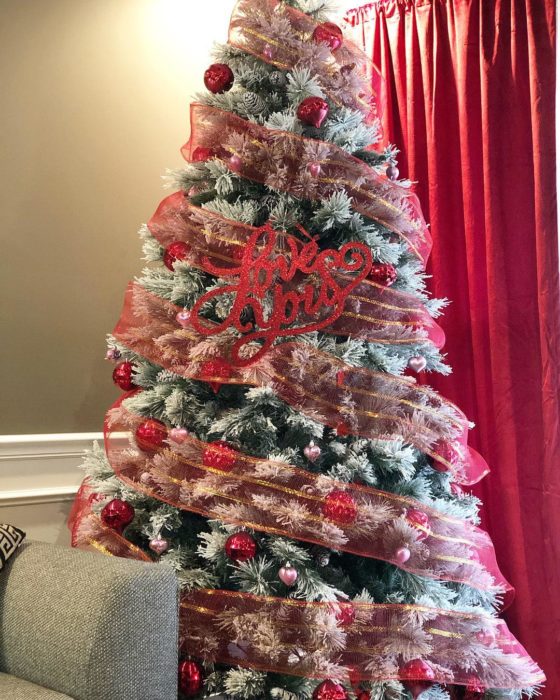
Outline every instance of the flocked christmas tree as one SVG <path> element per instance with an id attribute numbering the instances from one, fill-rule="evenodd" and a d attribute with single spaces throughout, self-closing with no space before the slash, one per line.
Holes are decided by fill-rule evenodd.
<path id="1" fill-rule="evenodd" d="M 325 15 L 327 0 L 239 0 L 232 17 L 228 44 L 219 47 L 204 80 L 208 90 L 191 105 L 191 136 L 183 151 L 188 166 L 173 175 L 176 192 L 165 199 L 141 233 L 148 266 L 128 290 L 122 315 L 109 341 L 108 359 L 115 361 L 114 380 L 126 392 L 107 414 L 105 452 L 97 447 L 86 459 L 87 474 L 72 516 L 73 542 L 123 556 L 171 564 L 182 588 L 179 686 L 183 697 L 274 698 L 290 700 L 497 698 L 519 698 L 543 682 L 543 675 L 495 614 L 511 589 L 499 572 L 489 536 L 477 527 L 478 500 L 460 489 L 486 474 L 485 461 L 467 445 L 468 422 L 459 409 L 417 380 L 424 371 L 449 372 L 440 353 L 444 338 L 435 320 L 445 303 L 427 296 L 424 269 L 432 242 L 410 182 L 399 180 L 395 147 L 381 145 L 382 79 L 364 56 Z"/>

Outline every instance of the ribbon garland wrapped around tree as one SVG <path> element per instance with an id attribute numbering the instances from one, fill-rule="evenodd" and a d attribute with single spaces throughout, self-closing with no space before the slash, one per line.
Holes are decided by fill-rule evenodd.
<path id="1" fill-rule="evenodd" d="M 235 6 L 230 23 L 228 43 L 233 46 L 283 70 L 292 70 L 298 67 L 305 67 L 317 78 L 326 96 L 337 106 L 343 106 L 361 112 L 369 122 L 380 117 L 385 103 L 384 81 L 378 69 L 362 50 L 346 38 L 334 47 L 319 41 L 314 41 L 319 25 L 313 18 L 278 0 L 241 0 Z"/>
<path id="2" fill-rule="evenodd" d="M 335 549 L 391 562 L 407 571 L 432 578 L 463 583 L 498 594 L 513 591 L 498 568 L 492 542 L 487 534 L 468 522 L 447 516 L 412 499 L 363 486 L 339 482 L 325 475 L 315 474 L 278 461 L 257 459 L 233 450 L 200 441 L 191 436 L 183 437 L 179 444 L 170 439 L 156 454 L 139 449 L 134 437 L 136 430 L 146 419 L 128 411 L 123 404 L 125 394 L 108 413 L 105 426 L 105 448 L 111 467 L 120 479 L 138 491 L 176 507 L 214 519 Z M 409 558 L 399 561 L 400 548 L 406 548 Z"/>
<path id="3" fill-rule="evenodd" d="M 275 190 L 290 193 L 295 197 L 314 201 L 326 199 L 335 192 L 344 191 L 352 198 L 352 206 L 356 211 L 377 222 L 403 240 L 425 268 L 432 246 L 432 240 L 417 197 L 413 192 L 381 175 L 361 160 L 349 154 L 334 144 L 304 137 L 295 133 L 271 129 L 243 119 L 229 112 L 194 102 L 190 109 L 191 136 L 181 151 L 187 160 L 193 160 L 196 153 L 221 159 L 231 171 L 242 177 L 268 186 Z"/>
<path id="4" fill-rule="evenodd" d="M 358 338 L 377 343 L 412 344 L 429 341 L 440 349 L 446 340 L 443 331 L 416 297 L 384 286 L 368 278 L 367 260 L 371 261 L 369 250 L 357 243 L 348 245 L 348 255 L 361 255 L 364 262 L 362 266 L 344 270 L 340 262 L 335 266 L 335 257 L 349 268 L 352 260 L 346 261 L 346 251 L 320 251 L 315 240 L 300 240 L 266 226 L 259 229 L 225 218 L 210 211 L 190 204 L 182 192 L 177 192 L 164 199 L 148 223 L 148 229 L 163 247 L 170 250 L 179 243 L 184 244 L 181 253 L 181 261 L 220 277 L 234 277 L 235 288 L 225 287 L 213 292 L 213 296 L 235 292 L 236 297 L 232 314 L 238 316 L 228 325 L 240 329 L 239 313 L 249 305 L 262 316 L 263 301 L 267 294 L 273 307 L 269 317 L 261 318 L 260 329 L 266 333 L 245 333 L 243 344 L 257 337 L 275 338 L 282 334 L 292 336 L 315 327 L 331 334 Z M 204 295 L 196 307 L 203 308 L 210 295 Z M 245 284 L 247 292 L 244 296 L 239 293 L 240 284 Z M 310 298 L 313 308 L 305 308 Z M 321 261 L 324 269 L 318 269 Z"/>
<path id="5" fill-rule="evenodd" d="M 543 674 L 510 632 L 503 621 L 484 614 L 463 613 L 424 606 L 375 604 L 350 601 L 311 603 L 290 598 L 277 598 L 216 589 L 199 589 L 183 593 L 181 599 L 181 649 L 183 653 L 210 662 L 316 678 L 334 678 L 356 684 L 363 680 L 407 679 L 407 648 L 421 646 L 423 659 L 433 671 L 432 681 L 468 685 L 475 679 L 483 687 L 508 689 L 533 686 L 544 681 Z M 105 524 L 92 512 L 93 502 L 86 485 L 81 492 L 79 515 L 73 521 L 73 546 L 95 548 L 109 555 L 144 560 L 148 559 L 141 550 Z"/>
<path id="6" fill-rule="evenodd" d="M 489 470 L 482 457 L 467 445 L 469 422 L 460 410 L 428 387 L 418 385 L 413 381 L 348 365 L 333 356 L 301 342 L 286 342 L 273 347 L 266 355 L 248 367 L 236 367 L 227 364 L 228 346 L 234 339 L 227 335 L 223 339 L 221 373 L 210 374 L 204 369 L 208 351 L 204 336 L 200 335 L 188 322 L 177 322 L 178 307 L 148 292 L 138 284 L 132 284 L 127 291 L 121 317 L 113 332 L 114 337 L 135 353 L 181 376 L 209 382 L 269 386 L 285 401 L 297 410 L 343 433 L 350 433 L 373 439 L 403 439 L 431 456 L 443 470 L 449 470 L 460 484 L 476 484 Z M 214 344 L 213 353 L 220 351 L 220 346 Z"/>

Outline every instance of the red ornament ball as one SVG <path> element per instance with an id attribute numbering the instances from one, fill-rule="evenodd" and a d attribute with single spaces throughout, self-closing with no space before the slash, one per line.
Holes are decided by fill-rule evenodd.
<path id="1" fill-rule="evenodd" d="M 415 659 L 406 663 L 401 667 L 399 676 L 403 680 L 417 680 L 434 681 L 435 677 L 435 674 L 432 668 L 427 662 L 422 659 Z"/>
<path id="2" fill-rule="evenodd" d="M 126 502 L 120 499 L 114 499 L 105 505 L 101 512 L 101 519 L 104 525 L 120 533 L 133 521 L 135 513 L 133 506 Z"/>
<path id="3" fill-rule="evenodd" d="M 397 280 L 397 271 L 393 265 L 386 263 L 373 263 L 367 277 L 372 281 L 383 286 L 389 287 Z"/>
<path id="4" fill-rule="evenodd" d="M 458 455 L 452 444 L 444 440 L 438 440 L 434 445 L 432 449 L 433 455 L 431 460 L 432 468 L 437 471 L 443 473 L 449 472 L 457 463 L 458 459 Z"/>
<path id="5" fill-rule="evenodd" d="M 215 94 L 223 93 L 230 90 L 234 81 L 234 75 L 230 67 L 226 64 L 221 63 L 211 64 L 204 74 L 204 84 L 209 91 Z"/>
<path id="6" fill-rule="evenodd" d="M 329 113 L 329 108 L 328 104 L 324 99 L 317 97 L 306 97 L 299 105 L 297 111 L 297 115 L 301 122 L 319 129 Z"/>
<path id="7" fill-rule="evenodd" d="M 349 700 L 349 696 L 345 689 L 337 682 L 330 680 L 325 680 L 315 688 L 312 696 L 313 700 Z"/>
<path id="8" fill-rule="evenodd" d="M 227 539 L 225 545 L 225 550 L 227 557 L 236 563 L 241 563 L 253 559 L 256 553 L 257 547 L 255 540 L 249 533 L 243 531 L 230 535 Z"/>
<path id="9" fill-rule="evenodd" d="M 428 515 L 422 511 L 414 508 L 409 508 L 406 513 L 406 518 L 407 522 L 418 530 L 417 539 L 421 541 L 427 539 L 430 535 L 430 523 Z"/>
<path id="10" fill-rule="evenodd" d="M 348 626 L 352 624 L 355 619 L 355 610 L 354 606 L 350 603 L 338 603 L 336 607 L 337 607 L 337 611 L 335 617 L 338 623 L 342 626 Z"/>
<path id="11" fill-rule="evenodd" d="M 186 697 L 194 697 L 202 690 L 204 677 L 203 673 L 203 669 L 201 665 L 195 661 L 187 660 L 183 660 L 179 665 L 178 679 L 180 692 Z"/>
<path id="12" fill-rule="evenodd" d="M 467 693 L 481 694 L 485 693 L 486 688 L 477 676 L 471 676 L 467 679 L 466 690 Z"/>
<path id="13" fill-rule="evenodd" d="M 165 266 L 170 270 L 174 270 L 174 265 L 177 261 L 184 260 L 187 258 L 190 248 L 185 242 L 180 241 L 176 241 L 167 246 L 164 251 L 163 260 Z"/>
<path id="14" fill-rule="evenodd" d="M 357 516 L 357 507 L 353 497 L 348 493 L 339 489 L 333 489 L 327 496 L 322 506 L 322 513 L 328 519 L 338 524 L 350 524 L 354 522 Z"/>
<path id="15" fill-rule="evenodd" d="M 236 463 L 237 453 L 226 441 L 220 440 L 211 443 L 204 449 L 202 457 L 203 465 L 218 469 L 225 472 L 229 472 Z"/>
<path id="16" fill-rule="evenodd" d="M 421 659 L 416 659 L 408 662 L 403 665 L 400 670 L 400 677 L 408 691 L 412 694 L 415 700 L 426 690 L 432 685 L 435 678 L 435 674 L 432 668 L 428 663 Z"/>
<path id="17" fill-rule="evenodd" d="M 192 162 L 203 162 L 215 157 L 216 153 L 214 150 L 215 149 L 199 146 L 193 150 L 191 158 Z"/>
<path id="18" fill-rule="evenodd" d="M 365 690 L 359 690 L 356 695 L 356 700 L 371 700 L 371 696 L 369 692 Z"/>
<path id="19" fill-rule="evenodd" d="M 168 436 L 168 431 L 166 426 L 160 421 L 153 419 L 149 419 L 139 424 L 135 432 L 135 437 L 137 445 L 141 450 L 150 453 L 155 452 L 161 448 Z"/>
<path id="20" fill-rule="evenodd" d="M 343 44 L 343 33 L 340 27 L 333 23 L 329 22 L 325 22 L 318 25 L 313 32 L 312 39 L 317 43 L 326 43 L 330 48 L 333 51 L 337 50 Z"/>
<path id="21" fill-rule="evenodd" d="M 350 434 L 350 430 L 349 426 L 345 423 L 344 422 L 340 422 L 336 424 L 335 431 L 337 435 L 338 436 L 345 436 L 349 434 Z M 339 385 L 339 387 L 343 385 L 342 381 Z M 338 374 L 337 376 L 337 382 L 338 380 Z"/>
<path id="22" fill-rule="evenodd" d="M 232 367 L 226 360 L 218 358 L 218 359 L 204 361 L 200 368 L 200 378 L 208 382 L 215 394 L 218 392 L 223 383 L 224 382 L 219 380 L 226 380 L 230 378 L 232 374 Z"/>
<path id="23" fill-rule="evenodd" d="M 124 391 L 129 391 L 138 387 L 134 383 L 132 375 L 135 368 L 135 364 L 125 361 L 116 365 L 113 371 L 112 376 L 113 381 L 118 387 Z"/>

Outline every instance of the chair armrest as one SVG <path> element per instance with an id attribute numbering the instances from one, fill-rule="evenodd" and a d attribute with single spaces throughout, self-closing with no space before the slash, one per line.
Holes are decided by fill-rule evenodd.
<path id="1" fill-rule="evenodd" d="M 0 670 L 68 695 L 78 700 L 177 700 L 178 601 L 177 580 L 172 569 L 163 565 L 136 562 L 37 542 L 24 543 L 0 575 Z"/>

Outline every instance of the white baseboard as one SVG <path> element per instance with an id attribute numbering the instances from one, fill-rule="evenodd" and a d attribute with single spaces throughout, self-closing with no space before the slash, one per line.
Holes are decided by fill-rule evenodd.
<path id="1" fill-rule="evenodd" d="M 103 433 L 67 433 L 63 434 L 11 435 L 0 436 L 0 507 L 62 502 L 73 498 L 83 477 L 83 472 L 78 468 L 85 450 L 90 448 L 93 442 L 103 440 Z"/>

